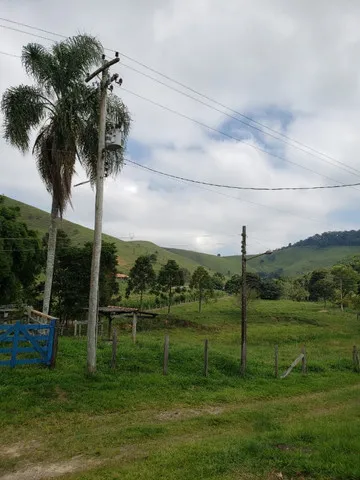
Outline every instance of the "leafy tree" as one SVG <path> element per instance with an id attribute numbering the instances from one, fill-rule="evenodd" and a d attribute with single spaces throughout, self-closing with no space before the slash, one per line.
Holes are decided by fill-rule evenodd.
<path id="1" fill-rule="evenodd" d="M 281 298 L 282 292 L 281 284 L 277 281 L 273 279 L 269 279 L 262 281 L 260 289 L 260 297 L 261 299 L 272 300 L 277 300 Z"/>
<path id="2" fill-rule="evenodd" d="M 168 304 L 168 313 L 170 313 L 171 306 L 172 302 L 173 290 L 174 287 L 184 285 L 184 278 L 183 273 L 179 266 L 175 260 L 169 260 L 166 265 L 162 266 L 159 272 L 158 279 L 158 284 L 160 288 L 167 292 Z"/>
<path id="3" fill-rule="evenodd" d="M 33 81 L 33 85 L 21 85 L 7 89 L 2 98 L 1 108 L 4 115 L 4 136 L 7 141 L 24 152 L 29 150 L 31 134 L 35 129 L 37 134 L 32 151 L 35 157 L 40 176 L 52 197 L 51 218 L 49 231 L 43 311 L 48 314 L 49 309 L 54 268 L 58 220 L 71 200 L 71 186 L 77 157 L 80 161 L 93 181 L 96 176 L 96 163 L 98 148 L 98 89 L 91 85 L 85 84 L 84 80 L 93 65 L 100 63 L 103 50 L 101 44 L 95 38 L 85 35 L 78 35 L 54 44 L 48 49 L 39 44 L 30 43 L 23 47 L 22 62 L 26 72 Z M 106 127 L 117 125 L 123 126 L 125 138 L 129 132 L 130 118 L 126 108 L 116 96 L 109 95 Z M 123 152 L 108 152 L 107 159 L 109 174 L 118 172 L 123 160 Z"/>
<path id="4" fill-rule="evenodd" d="M 27 301 L 34 286 L 36 277 L 40 273 L 43 263 L 43 253 L 40 242 L 35 231 L 28 229 L 27 225 L 19 220 L 20 210 L 18 207 L 6 207 L 4 201 L 4 197 L 0 196 L 0 304 L 3 304 L 20 301 Z"/>
<path id="5" fill-rule="evenodd" d="M 212 277 L 213 288 L 216 290 L 224 290 L 225 281 L 225 277 L 222 273 L 216 272 L 215 272 Z"/>
<path id="6" fill-rule="evenodd" d="M 132 292 L 139 293 L 140 295 L 140 311 L 142 308 L 143 295 L 146 290 L 154 287 L 156 280 L 156 275 L 153 266 L 153 262 L 157 259 L 151 256 L 145 255 L 137 258 L 134 265 L 130 270 L 128 284 L 126 292 L 126 297 L 128 298 Z"/>
<path id="7" fill-rule="evenodd" d="M 317 281 L 316 286 L 318 296 L 324 301 L 324 306 L 326 306 L 326 302 L 327 300 L 331 300 L 334 298 L 335 288 L 334 282 L 332 278 L 329 275 Z"/>
<path id="8" fill-rule="evenodd" d="M 359 278 L 359 274 L 349 265 L 336 265 L 330 270 L 334 278 L 334 281 L 338 289 L 340 307 L 343 312 L 344 306 L 344 299 L 352 293 L 356 293 L 358 289 Z"/>
<path id="9" fill-rule="evenodd" d="M 212 279 L 210 275 L 204 267 L 199 266 L 194 272 L 192 276 L 190 284 L 190 288 L 196 290 L 198 301 L 199 299 L 199 313 L 201 312 L 202 302 L 205 295 L 211 295 L 213 291 L 213 286 Z"/>
<path id="10" fill-rule="evenodd" d="M 317 269 L 312 272 L 308 283 L 309 297 L 310 301 L 317 301 L 323 298 L 323 286 L 318 284 L 319 281 L 323 280 L 327 277 L 328 277 L 329 272 L 325 269 Z"/>
<path id="11" fill-rule="evenodd" d="M 260 288 L 262 283 L 261 279 L 259 275 L 251 272 L 246 272 L 246 290 L 248 299 L 252 298 L 260 292 Z M 240 294 L 242 286 L 242 279 L 241 275 L 235 274 L 231 278 L 225 285 L 225 291 L 230 294 Z"/>
<path id="12" fill-rule="evenodd" d="M 308 300 L 309 296 L 309 292 L 307 288 L 307 286 L 308 282 L 306 281 L 305 277 L 299 277 L 301 278 L 294 279 L 291 283 L 289 294 L 289 298 L 294 301 L 303 301 Z"/>
<path id="13" fill-rule="evenodd" d="M 82 247 L 72 245 L 65 233 L 59 230 L 59 239 L 64 240 L 58 242 L 56 256 L 56 261 L 53 286 L 53 293 L 52 297 L 54 309 L 63 320 L 80 314 L 88 305 L 92 250 L 92 243 L 87 243 Z M 99 306 L 106 306 L 110 304 L 113 296 L 118 293 L 118 285 L 116 279 L 117 257 L 117 252 L 115 244 L 107 242 L 102 242 L 102 248 L 100 265 L 99 288 Z"/>
<path id="14" fill-rule="evenodd" d="M 237 294 L 240 292 L 241 288 L 242 280 L 240 274 L 236 274 L 231 277 L 231 279 L 226 282 L 225 287 L 224 286 L 225 290 L 228 294 Z"/>

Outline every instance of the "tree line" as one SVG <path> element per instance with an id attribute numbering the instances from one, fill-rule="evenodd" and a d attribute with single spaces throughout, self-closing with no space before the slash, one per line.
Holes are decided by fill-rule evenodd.
<path id="1" fill-rule="evenodd" d="M 164 265 L 160 269 L 158 273 L 155 272 L 154 265 L 156 261 L 156 255 L 143 255 L 138 257 L 130 271 L 126 292 L 127 299 L 131 293 L 136 293 L 140 295 L 140 301 L 139 308 L 142 309 L 143 305 L 143 297 L 146 292 L 155 295 L 155 304 L 160 305 L 162 299 L 166 300 L 168 312 L 169 314 L 174 301 L 174 293 L 179 294 L 179 300 L 185 301 L 186 283 L 192 294 L 192 298 L 198 300 L 199 312 L 201 312 L 203 303 L 214 296 L 214 291 L 224 289 L 225 281 L 225 276 L 217 272 L 212 275 L 203 267 L 199 266 L 192 274 L 185 268 L 181 268 L 175 260 L 170 260 Z"/>

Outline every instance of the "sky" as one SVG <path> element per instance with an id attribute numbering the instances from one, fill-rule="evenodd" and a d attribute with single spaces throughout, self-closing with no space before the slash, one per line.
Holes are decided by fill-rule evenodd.
<path id="1" fill-rule="evenodd" d="M 85 33 L 96 36 L 107 49 L 120 52 L 120 63 L 112 68 L 111 73 L 119 72 L 124 84 L 115 90 L 129 108 L 133 120 L 126 158 L 163 172 L 212 183 L 254 187 L 298 187 L 360 182 L 360 70 L 357 62 L 360 57 L 359 2 L 355 0 L 303 0 L 299 2 L 284 0 L 226 0 L 109 0 L 105 3 L 86 0 L 0 0 L 0 17 L 68 36 Z M 323 231 L 360 229 L 359 205 L 360 187 L 330 190 L 265 192 L 243 191 L 197 186 L 155 174 L 128 163 L 117 178 L 106 179 L 103 232 L 127 240 L 146 240 L 165 246 L 225 255 L 239 254 L 242 224 L 247 226 L 249 253 L 256 253 L 280 247 Z M 0 193 L 49 211 L 51 199 L 40 179 L 31 153 L 23 155 L 0 138 Z M 73 189 L 72 207 L 67 210 L 64 218 L 93 228 L 95 193 L 88 184 Z M 0 94 L 11 86 L 30 82 L 22 68 L 20 59 L 0 54 Z M 50 46 L 51 41 L 0 27 L 1 51 L 20 56 L 22 46 L 32 41 Z M 225 109 L 137 64 L 134 59 L 230 108 Z M 0 24 L 57 40 L 57 37 L 0 20 Z M 234 111 L 265 125 L 269 130 L 252 123 L 257 129 L 243 124 L 248 121 Z M 179 90 L 183 95 L 133 70 L 143 72 Z M 195 120 L 190 120 L 159 107 L 150 102 L 158 103 Z M 86 180 L 85 173 L 78 167 L 74 183 Z M 192 99 L 189 95 L 214 107 L 209 107 Z"/>

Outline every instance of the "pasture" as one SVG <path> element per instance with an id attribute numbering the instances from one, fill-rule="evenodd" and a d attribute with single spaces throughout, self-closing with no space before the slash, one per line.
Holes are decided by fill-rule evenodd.
<path id="1" fill-rule="evenodd" d="M 274 478 L 354 479 L 360 477 L 360 375 L 353 371 L 351 352 L 354 344 L 360 345 L 360 323 L 355 314 L 323 309 L 320 304 L 283 301 L 254 301 L 249 306 L 248 335 L 248 371 L 245 379 L 239 376 L 240 338 L 240 310 L 233 298 L 226 297 L 204 306 L 203 314 L 197 314 L 197 303 L 175 306 L 168 322 L 164 314 L 156 320 L 139 320 L 136 345 L 131 342 L 130 320 L 114 322 L 118 332 L 117 369 L 110 369 L 111 345 L 107 340 L 98 340 L 98 373 L 91 377 L 85 375 L 86 338 L 60 337 L 57 367 L 53 370 L 37 366 L 0 369 L 0 478 L 4 480 L 40 479 L 57 478 L 71 480 L 115 479 L 172 480 L 219 479 L 270 479 Z M 298 355 L 304 342 L 307 350 L 308 374 L 302 375 L 299 366 L 284 380 L 274 378 L 274 345 L 279 344 L 279 369 L 282 373 Z M 169 375 L 162 375 L 164 334 L 170 335 Z M 209 377 L 203 375 L 203 339 L 209 339 Z"/>

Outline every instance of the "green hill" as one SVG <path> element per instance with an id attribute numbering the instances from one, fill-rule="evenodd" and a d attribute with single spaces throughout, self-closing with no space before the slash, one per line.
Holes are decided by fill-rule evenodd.
<path id="1" fill-rule="evenodd" d="M 140 255 L 157 253 L 157 268 L 164 264 L 170 259 L 174 259 L 179 265 L 192 271 L 199 265 L 191 259 L 178 255 L 156 245 L 150 242 L 142 241 L 123 241 L 112 236 L 104 234 L 103 240 L 115 243 L 118 251 L 118 256 L 119 270 L 126 273 L 130 270 L 136 259 Z M 29 227 L 37 231 L 43 236 L 48 230 L 49 220 L 49 213 L 29 205 L 5 196 L 5 203 L 9 206 L 19 207 L 22 220 L 27 223 Z M 64 219 L 60 223 L 60 228 L 66 232 L 75 244 L 83 244 L 93 240 L 93 231 L 88 228 Z"/>
<path id="2" fill-rule="evenodd" d="M 277 273 L 286 276 L 295 276 L 323 267 L 329 267 L 349 257 L 360 253 L 360 246 L 333 246 L 327 247 L 293 246 L 277 250 L 270 255 L 263 256 L 252 260 L 248 259 L 248 270 L 266 274 Z M 241 256 L 236 256 L 220 257 L 191 251 L 170 249 L 168 250 L 172 252 L 195 261 L 203 266 L 222 273 L 225 275 L 239 273 L 241 272 Z"/>
<path id="3" fill-rule="evenodd" d="M 276 273 L 287 276 L 295 276 L 322 267 L 328 267 L 350 256 L 360 253 L 360 232 L 353 231 L 351 232 L 328 232 L 300 241 L 294 245 L 276 250 L 273 254 L 255 259 L 248 262 L 248 270 L 271 274 Z M 185 250 L 160 247 L 150 242 L 144 241 L 123 241 L 112 236 L 104 234 L 102 239 L 116 243 L 118 251 L 119 270 L 125 273 L 129 271 L 138 256 L 146 254 L 157 254 L 157 269 L 170 259 L 174 259 L 180 266 L 193 271 L 197 266 L 201 265 L 213 272 L 220 272 L 227 276 L 241 272 L 241 256 L 220 257 L 208 254 Z M 33 229 L 43 235 L 48 231 L 49 213 L 5 196 L 5 203 L 10 206 L 19 206 L 22 219 Z M 71 238 L 74 243 L 82 244 L 93 239 L 93 230 L 63 219 L 60 226 Z"/>

